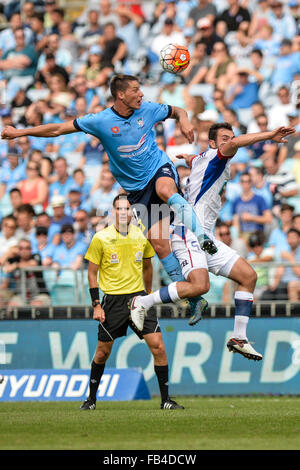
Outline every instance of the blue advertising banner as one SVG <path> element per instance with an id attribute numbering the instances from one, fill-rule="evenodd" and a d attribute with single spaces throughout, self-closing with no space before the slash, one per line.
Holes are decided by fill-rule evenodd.
<path id="1" fill-rule="evenodd" d="M 89 392 L 89 383 L 90 371 L 81 369 L 63 370 L 44 369 L 42 370 L 33 369 L 31 370 L 9 370 L 3 371 L 2 380 L 0 386 L 0 401 L 30 401 L 35 400 L 44 401 L 85 400 Z M 98 399 L 102 401 L 128 401 L 141 399 L 146 400 L 151 399 L 149 391 L 140 370 L 128 368 L 130 369 L 107 369 L 103 375 L 98 390 Z"/>
<path id="2" fill-rule="evenodd" d="M 247 330 L 249 341 L 255 342 L 255 349 L 264 355 L 261 362 L 250 361 L 237 354 L 229 353 L 226 347 L 227 339 L 232 336 L 233 318 L 203 320 L 195 327 L 190 327 L 185 319 L 162 319 L 160 323 L 169 361 L 170 395 L 199 395 L 262 394 L 300 394 L 300 318 L 290 317 L 288 318 L 251 318 Z M 97 323 L 92 320 L 30 320 L 26 321 L 0 321 L 0 374 L 4 375 L 5 370 L 30 369 L 89 369 L 97 343 Z M 153 359 L 145 343 L 128 328 L 128 336 L 116 340 L 106 367 L 120 369 L 129 368 L 141 368 L 151 395 L 160 395 L 153 365 Z"/>

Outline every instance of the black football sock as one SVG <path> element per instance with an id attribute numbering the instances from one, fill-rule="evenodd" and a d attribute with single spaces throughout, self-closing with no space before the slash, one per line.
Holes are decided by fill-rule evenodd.
<path id="1" fill-rule="evenodd" d="M 156 366 L 155 364 L 154 369 L 157 376 L 157 377 L 160 390 L 162 402 L 166 401 L 168 398 L 168 365 L 162 366 Z"/>
<path id="2" fill-rule="evenodd" d="M 93 361 L 95 360 L 93 360 L 91 365 L 90 380 L 89 384 L 90 390 L 89 398 L 90 398 L 94 401 L 96 401 L 96 396 L 100 381 L 105 367 L 105 363 L 103 364 L 98 364 Z"/>

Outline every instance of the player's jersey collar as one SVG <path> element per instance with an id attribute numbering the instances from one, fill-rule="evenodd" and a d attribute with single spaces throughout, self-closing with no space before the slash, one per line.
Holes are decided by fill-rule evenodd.
<path id="1" fill-rule="evenodd" d="M 113 106 L 110 109 L 119 117 L 126 120 L 130 119 L 133 114 L 134 114 L 134 109 L 131 114 L 127 116 L 124 116 L 117 112 Z"/>

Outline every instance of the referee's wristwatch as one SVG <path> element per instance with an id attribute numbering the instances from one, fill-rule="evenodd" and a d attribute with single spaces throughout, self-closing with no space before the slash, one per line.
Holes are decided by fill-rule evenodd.
<path id="1" fill-rule="evenodd" d="M 94 300 L 92 303 L 92 305 L 94 308 L 98 305 L 101 305 L 101 303 L 99 299 L 96 299 L 98 300 Z"/>

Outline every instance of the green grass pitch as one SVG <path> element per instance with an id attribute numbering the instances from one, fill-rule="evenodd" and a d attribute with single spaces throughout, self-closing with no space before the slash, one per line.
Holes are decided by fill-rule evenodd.
<path id="1" fill-rule="evenodd" d="M 34 402 L 0 403 L 0 450 L 163 450 L 300 450 L 300 397 L 176 397 L 177 401 L 185 406 L 185 410 L 176 410 L 172 411 L 159 409 L 160 402 L 158 398 L 147 401 L 123 402 L 97 402 L 97 409 L 93 411 L 80 411 L 80 402 Z"/>

